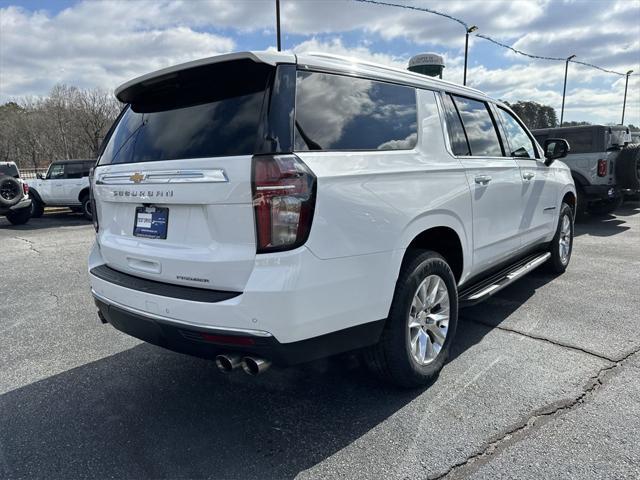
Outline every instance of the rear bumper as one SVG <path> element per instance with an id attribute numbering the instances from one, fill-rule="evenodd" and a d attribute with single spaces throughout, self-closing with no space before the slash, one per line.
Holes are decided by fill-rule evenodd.
<path id="1" fill-rule="evenodd" d="M 258 256 L 248 281 L 241 292 L 207 292 L 213 295 L 224 294 L 219 300 L 200 296 L 193 296 L 182 287 L 166 289 L 167 284 L 151 281 L 151 274 L 140 284 L 99 274 L 105 262 L 96 243 L 89 257 L 89 277 L 92 290 L 100 302 L 114 308 L 116 312 L 123 309 L 137 318 L 150 319 L 165 330 L 167 326 L 197 331 L 238 332 L 266 338 L 270 336 L 277 344 L 288 345 L 315 339 L 343 331 L 350 332 L 352 327 L 359 327 L 387 317 L 394 289 L 395 277 L 392 272 L 392 256 L 389 252 L 327 260 L 319 259 L 304 247 L 291 251 Z M 378 334 L 368 335 L 370 328 L 363 327 L 368 332 L 348 344 L 355 348 L 376 342 Z M 164 333 L 162 337 L 176 340 L 176 336 Z M 117 329 L 121 322 L 117 318 L 112 322 Z M 168 347 L 181 351 L 178 345 Z M 338 351 L 347 348 L 342 343 Z M 102 314 L 108 319 L 108 311 Z M 181 343 L 172 341 L 171 345 Z"/>
<path id="2" fill-rule="evenodd" d="M 31 199 L 27 198 L 25 198 L 13 206 L 9 207 L 4 207 L 0 206 L 0 214 L 4 215 L 9 212 L 20 210 L 26 208 L 30 208 L 31 204 Z"/>
<path id="3" fill-rule="evenodd" d="M 276 365 L 287 366 L 301 363 L 364 347 L 377 342 L 384 326 L 384 320 L 371 322 L 309 339 L 283 344 L 279 342 L 268 332 L 223 328 L 209 328 L 184 322 L 180 322 L 157 315 L 151 316 L 114 303 L 92 292 L 101 317 L 115 328 L 127 334 L 149 343 L 182 353 L 210 359 L 221 353 L 237 353 L 257 356 L 271 360 Z"/>

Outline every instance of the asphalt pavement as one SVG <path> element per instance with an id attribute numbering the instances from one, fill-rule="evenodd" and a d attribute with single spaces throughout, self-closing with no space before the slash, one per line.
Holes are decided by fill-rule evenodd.
<path id="1" fill-rule="evenodd" d="M 428 389 L 404 391 L 378 383 L 352 354 L 289 369 L 272 369 L 256 379 L 240 373 L 222 376 L 212 362 L 185 356 L 137 341 L 98 321 L 87 281 L 86 258 L 94 237 L 92 225 L 75 214 L 57 211 L 17 228 L 0 218 L 0 478 L 105 478 L 320 479 L 519 478 L 640 479 L 640 231 L 640 203 L 626 203 L 615 214 L 578 224 L 570 270 L 558 278 L 537 270 L 481 305 L 462 311 L 456 349 L 436 382 Z"/>

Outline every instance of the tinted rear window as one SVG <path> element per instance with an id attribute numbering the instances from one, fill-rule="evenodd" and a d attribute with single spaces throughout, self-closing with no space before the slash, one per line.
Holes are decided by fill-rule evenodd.
<path id="1" fill-rule="evenodd" d="M 271 67 L 249 61 L 239 61 L 213 65 L 193 71 L 180 72 L 164 81 L 155 83 L 147 90 L 140 91 L 122 116 L 102 154 L 100 165 L 112 163 L 125 163 L 252 154 L 256 144 L 264 95 L 272 71 Z"/>
<path id="2" fill-rule="evenodd" d="M 414 88 L 370 80 L 323 73 L 298 71 L 297 72 L 295 150 L 390 150 L 411 149 L 415 147 L 417 140 L 417 122 L 416 93 Z"/>
<path id="3" fill-rule="evenodd" d="M 18 169 L 17 169 L 16 165 L 10 164 L 3 164 L 5 165 L 0 164 L 0 176 L 6 175 L 7 176 L 16 177 L 16 179 L 19 175 Z"/>
<path id="4" fill-rule="evenodd" d="M 503 156 L 501 145 L 490 113 L 485 103 L 480 101 L 474 100 L 468 98 L 453 96 L 456 105 L 460 114 L 468 140 L 472 156 L 483 156 L 492 157 Z"/>

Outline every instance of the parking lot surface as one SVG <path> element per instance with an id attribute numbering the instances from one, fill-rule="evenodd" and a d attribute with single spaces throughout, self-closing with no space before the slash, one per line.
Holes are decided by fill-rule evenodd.
<path id="1" fill-rule="evenodd" d="M 256 379 L 240 373 L 223 376 L 211 362 L 185 356 L 139 342 L 98 321 L 88 286 L 85 260 L 94 237 L 93 227 L 79 216 L 59 211 L 16 228 L 0 217 L 0 474 L 1 478 L 293 478 L 589 478 L 640 479 L 640 203 L 627 203 L 615 214 L 576 225 L 574 252 L 568 272 L 556 278 L 537 270 L 483 304 L 462 311 L 455 352 L 435 384 L 424 390 L 405 391 L 379 384 L 352 355 L 283 370 L 272 369 Z"/>

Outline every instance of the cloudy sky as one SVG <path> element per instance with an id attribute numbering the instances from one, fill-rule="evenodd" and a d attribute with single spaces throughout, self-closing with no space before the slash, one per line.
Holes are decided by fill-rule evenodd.
<path id="1" fill-rule="evenodd" d="M 100 86 L 111 90 L 128 79 L 169 65 L 226 52 L 275 48 L 275 0 L 226 0 L 126 1 L 0 0 L 0 103 L 23 95 L 45 95 L 57 81 L 83 87 Z M 435 9 L 479 27 L 479 32 L 531 54 L 558 57 L 576 54 L 576 59 L 621 72 L 640 71 L 640 0 L 465 0 L 459 1 L 389 0 L 393 2 Z M 363 58 L 404 68 L 412 55 L 423 52 L 443 53 L 446 62 L 445 79 L 461 83 L 464 48 L 464 27 L 456 22 L 432 14 L 391 7 L 358 3 L 353 0 L 281 0 L 284 49 L 296 51 L 325 51 Z M 551 105 L 560 111 L 564 63 L 524 58 L 479 38 L 471 37 L 468 84 L 506 101 L 532 100 Z M 620 121 L 625 78 L 570 63 L 565 119 L 608 123 Z M 630 76 L 626 123 L 640 124 L 640 75 Z"/>

